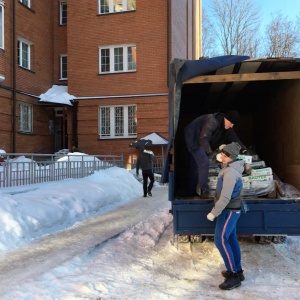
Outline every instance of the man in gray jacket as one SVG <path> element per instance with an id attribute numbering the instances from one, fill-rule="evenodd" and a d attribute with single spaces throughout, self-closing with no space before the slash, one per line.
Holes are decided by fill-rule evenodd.
<path id="1" fill-rule="evenodd" d="M 140 153 L 137 160 L 136 167 L 136 172 L 137 178 L 139 175 L 139 168 L 143 169 L 142 170 L 143 182 L 143 190 L 144 194 L 143 197 L 151 196 L 152 196 L 152 190 L 154 182 L 153 163 L 154 157 L 154 153 L 150 150 L 144 149 L 144 147 L 140 147 Z M 148 186 L 148 179 L 149 177 L 150 182 Z"/>
<path id="2" fill-rule="evenodd" d="M 202 115 L 191 122 L 185 129 L 184 136 L 187 147 L 191 155 L 190 170 L 190 194 L 196 191 L 199 196 L 209 196 L 208 178 L 209 164 L 209 159 L 213 158 L 214 153 L 220 145 L 236 142 L 241 146 L 241 153 L 246 153 L 246 148 L 237 136 L 232 127 L 240 121 L 240 116 L 238 112 L 234 110 L 226 112 L 226 114 L 222 113 L 218 113 Z"/>

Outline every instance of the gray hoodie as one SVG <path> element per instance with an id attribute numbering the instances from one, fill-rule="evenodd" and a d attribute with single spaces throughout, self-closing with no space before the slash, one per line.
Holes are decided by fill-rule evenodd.
<path id="1" fill-rule="evenodd" d="M 212 209 L 211 213 L 216 217 L 221 214 L 224 209 L 235 210 L 240 210 L 241 206 L 240 196 L 243 186 L 242 179 L 242 175 L 244 168 L 244 160 L 236 160 L 229 163 L 222 168 L 219 173 L 215 196 L 214 200 L 215 204 L 213 209 Z"/>

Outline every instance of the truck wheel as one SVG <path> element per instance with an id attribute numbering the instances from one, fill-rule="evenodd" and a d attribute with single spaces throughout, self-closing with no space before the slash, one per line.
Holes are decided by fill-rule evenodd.
<path id="1" fill-rule="evenodd" d="M 270 244 L 272 241 L 272 236 L 255 236 L 255 241 L 260 244 Z"/>
<path id="2" fill-rule="evenodd" d="M 189 235 L 179 235 L 177 236 L 178 240 L 178 243 L 189 243 L 190 242 Z"/>
<path id="3" fill-rule="evenodd" d="M 190 238 L 190 242 L 193 243 L 203 243 L 206 237 L 202 235 L 191 235 Z"/>
<path id="4" fill-rule="evenodd" d="M 275 244 L 282 244 L 286 242 L 286 240 L 287 236 L 273 236 L 272 238 L 272 242 Z"/>

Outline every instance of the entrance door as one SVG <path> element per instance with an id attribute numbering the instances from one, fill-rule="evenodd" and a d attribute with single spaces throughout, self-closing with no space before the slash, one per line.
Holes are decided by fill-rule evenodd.
<path id="1" fill-rule="evenodd" d="M 63 131 L 62 124 L 63 126 L 62 117 L 56 117 L 55 120 L 54 128 L 55 136 L 55 152 L 56 152 L 62 149 L 62 133 Z"/>

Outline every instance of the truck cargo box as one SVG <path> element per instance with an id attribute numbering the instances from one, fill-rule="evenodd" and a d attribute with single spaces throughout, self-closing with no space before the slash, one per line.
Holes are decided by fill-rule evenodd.
<path id="1" fill-rule="evenodd" d="M 232 109 L 239 111 L 241 118 L 240 123 L 234 128 L 239 137 L 247 147 L 252 147 L 264 163 L 263 167 L 269 167 L 278 179 L 300 189 L 300 60 L 292 58 L 278 59 L 258 59 L 252 60 L 244 56 L 224 56 L 201 60 L 184 60 L 176 59 L 170 64 L 169 97 L 169 137 L 168 152 L 163 182 L 169 182 L 169 199 L 172 204 L 172 211 L 174 219 L 174 234 L 196 234 L 200 235 L 213 234 L 215 222 L 209 222 L 205 217 L 214 204 L 212 199 L 201 199 L 196 196 L 191 197 L 188 193 L 189 154 L 185 144 L 183 134 L 185 126 L 198 116 L 209 113 L 222 112 Z M 249 211 L 239 219 L 237 230 L 239 234 L 260 235 L 300 235 L 300 212 L 299 193 L 292 196 L 280 195 L 276 192 L 271 196 L 248 196 L 244 199 Z"/>

